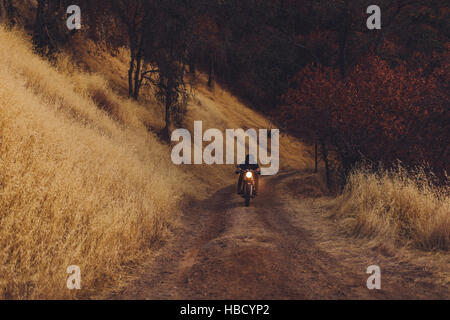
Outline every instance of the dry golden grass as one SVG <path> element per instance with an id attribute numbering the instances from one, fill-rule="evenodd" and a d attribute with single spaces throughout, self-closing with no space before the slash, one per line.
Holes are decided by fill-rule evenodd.
<path id="1" fill-rule="evenodd" d="M 345 230 L 356 236 L 373 238 L 382 242 L 392 241 L 402 245 L 411 244 L 416 247 L 427 250 L 437 249 L 448 250 L 450 246 L 450 199 L 448 187 L 437 188 L 432 186 L 424 173 L 417 172 L 413 175 L 409 174 L 399 166 L 396 170 L 384 171 L 376 174 L 364 169 L 359 169 L 352 174 L 342 196 L 337 199 L 337 211 L 336 216 L 342 218 L 341 222 Z"/>
<path id="2" fill-rule="evenodd" d="M 80 58 L 75 64 L 68 54 L 59 56 L 55 67 L 32 53 L 30 41 L 19 31 L 5 31 L 0 25 L 0 262 L 0 298 L 76 298 L 97 296 L 109 286 L 118 287 L 126 273 L 126 268 L 141 261 L 151 250 L 151 243 L 163 238 L 168 225 L 175 222 L 184 194 L 196 194 L 207 198 L 207 190 L 213 190 L 234 182 L 233 168 L 223 166 L 175 167 L 170 160 L 170 148 L 159 141 L 148 129 L 157 130 L 163 126 L 161 108 L 147 92 L 139 102 L 122 98 L 126 82 L 127 54 L 122 50 L 115 57 L 95 49 L 83 48 L 82 52 L 95 52 Z M 193 120 L 204 120 L 206 126 L 216 128 L 270 128 L 270 124 L 262 116 L 240 104 L 235 98 L 218 88 L 214 94 L 202 88 L 188 106 L 187 129 L 193 125 Z M 305 147 L 284 134 L 281 139 L 281 169 L 301 168 L 310 164 Z M 83 291 L 73 293 L 66 288 L 66 268 L 70 265 L 81 266 Z M 85 65 L 89 73 L 80 71 L 80 63 Z"/>
<path id="3" fill-rule="evenodd" d="M 142 106 L 121 98 L 111 91 L 101 77 L 95 75 L 58 72 L 46 62 L 33 54 L 27 40 L 18 32 L 7 32 L 0 27 L 0 262 L 0 298 L 73 298 L 77 294 L 66 289 L 66 268 L 70 265 L 80 265 L 82 273 L 82 297 L 89 296 L 111 283 L 119 284 L 122 274 L 122 270 L 127 264 L 137 262 L 151 249 L 151 241 L 161 239 L 168 223 L 174 221 L 184 191 L 178 179 L 191 179 L 170 163 L 169 150 L 147 131 L 146 124 L 152 117 Z"/>

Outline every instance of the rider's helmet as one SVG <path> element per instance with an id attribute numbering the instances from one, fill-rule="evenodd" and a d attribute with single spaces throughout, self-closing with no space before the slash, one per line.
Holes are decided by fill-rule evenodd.
<path id="1" fill-rule="evenodd" d="M 256 163 L 254 159 L 253 155 L 250 154 L 246 156 L 245 163 L 247 165 L 251 164 L 255 164 Z"/>

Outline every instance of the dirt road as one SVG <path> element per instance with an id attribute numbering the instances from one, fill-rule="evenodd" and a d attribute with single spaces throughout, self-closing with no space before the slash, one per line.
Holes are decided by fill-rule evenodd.
<path id="1" fill-rule="evenodd" d="M 289 172 L 270 178 L 263 178 L 260 195 L 247 209 L 243 205 L 243 200 L 235 194 L 235 186 L 225 187 L 206 200 L 193 203 L 182 218 L 182 225 L 171 242 L 163 247 L 144 269 L 138 279 L 112 297 L 116 299 L 413 299 L 450 298 L 447 280 L 424 262 L 414 260 L 402 251 L 397 252 L 387 247 L 371 245 L 368 241 L 349 238 L 338 232 L 335 225 L 329 217 L 328 199 L 323 197 L 319 188 L 315 186 L 313 173 Z M 366 271 L 369 265 L 377 265 L 381 267 L 382 290 L 368 290 L 366 286 L 368 275 Z"/>

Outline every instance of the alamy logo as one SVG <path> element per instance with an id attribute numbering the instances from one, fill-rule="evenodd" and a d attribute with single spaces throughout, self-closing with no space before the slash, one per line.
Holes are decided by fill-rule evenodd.
<path id="1" fill-rule="evenodd" d="M 67 287 L 70 291 L 75 289 L 80 290 L 81 288 L 81 272 L 80 267 L 75 265 L 68 266 L 66 272 L 71 275 L 67 279 L 66 283 Z"/>
<path id="2" fill-rule="evenodd" d="M 370 30 L 380 30 L 381 28 L 381 10 L 379 6 L 375 5 L 372 5 L 367 8 L 367 14 L 371 14 L 367 21 L 367 28 Z"/>
<path id="3" fill-rule="evenodd" d="M 186 164 L 194 164 L 199 165 L 204 163 L 208 165 L 236 164 L 235 159 L 237 159 L 237 164 L 245 162 L 246 152 L 246 143 L 248 140 L 248 146 L 249 154 L 253 155 L 254 164 L 259 162 L 262 166 L 261 171 L 261 175 L 274 175 L 278 173 L 279 169 L 279 129 L 273 129 L 269 131 L 263 128 L 258 132 L 254 129 L 249 129 L 245 131 L 242 129 L 229 129 L 225 130 L 225 136 L 219 129 L 209 129 L 203 132 L 203 125 L 202 121 L 194 121 L 194 135 L 193 140 L 190 132 L 186 129 L 178 129 L 173 132 L 171 138 L 172 142 L 180 142 L 173 148 L 171 156 L 173 163 L 177 165 Z M 203 142 L 211 142 L 206 146 L 203 151 Z M 270 138 L 270 157 L 268 149 L 268 141 Z M 192 143 L 194 155 L 192 160 Z M 237 153 L 235 158 L 235 149 L 237 149 Z"/>
<path id="4" fill-rule="evenodd" d="M 367 268 L 367 274 L 371 274 L 371 275 L 367 280 L 367 288 L 370 290 L 375 290 L 373 289 L 380 290 L 381 288 L 381 271 L 380 267 L 376 265 L 372 265 Z"/>
<path id="5" fill-rule="evenodd" d="M 77 30 L 81 29 L 81 10 L 79 6 L 76 5 L 72 5 L 67 8 L 67 12 L 70 16 L 68 17 L 66 25 L 69 30 Z"/>

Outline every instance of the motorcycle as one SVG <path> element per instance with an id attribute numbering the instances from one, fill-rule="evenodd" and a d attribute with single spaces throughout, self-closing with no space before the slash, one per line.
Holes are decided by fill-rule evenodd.
<path id="1" fill-rule="evenodd" d="M 243 170 L 239 168 L 238 169 L 235 173 L 239 174 L 243 173 L 243 179 L 241 189 L 242 187 L 242 196 L 245 200 L 245 205 L 247 208 L 250 204 L 251 199 L 256 197 L 255 190 L 255 174 L 259 174 L 249 169 Z"/>

